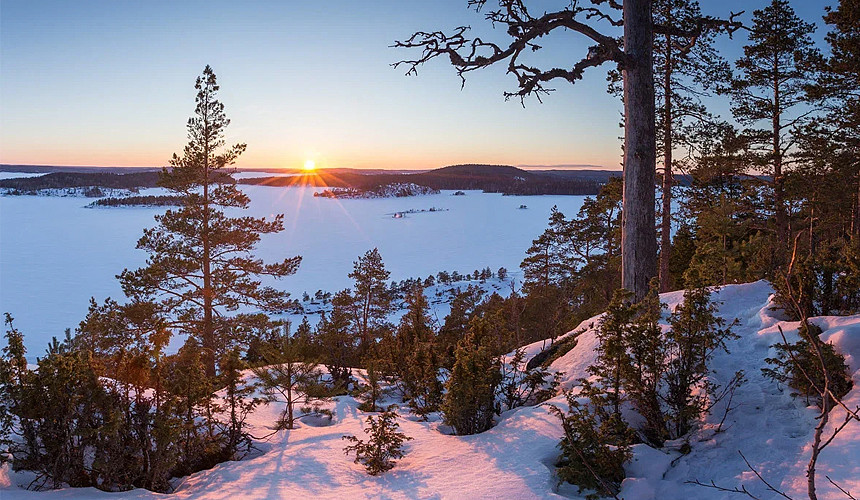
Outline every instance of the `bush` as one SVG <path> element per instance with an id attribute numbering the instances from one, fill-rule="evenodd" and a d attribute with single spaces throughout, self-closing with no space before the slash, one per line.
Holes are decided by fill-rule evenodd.
<path id="1" fill-rule="evenodd" d="M 822 332 L 821 328 L 811 323 L 801 324 L 800 331 L 801 340 L 792 344 L 780 343 L 771 346 L 777 350 L 776 358 L 767 358 L 766 362 L 774 367 L 761 369 L 764 375 L 774 380 L 788 385 L 799 391 L 795 395 L 803 395 L 809 404 L 810 396 L 820 398 L 819 393 L 815 387 L 824 387 L 824 373 L 821 368 L 820 362 L 807 339 L 811 336 L 817 339 Z M 825 365 L 830 379 L 830 389 L 836 396 L 840 398 L 847 394 L 853 386 L 844 357 L 836 351 L 831 344 L 820 343 Z M 821 408 L 823 402 L 819 399 L 815 403 Z M 812 385 L 807 376 L 812 379 Z"/>
<path id="2" fill-rule="evenodd" d="M 502 365 L 502 378 L 498 387 L 499 405 L 498 412 L 522 406 L 539 404 L 555 396 L 561 382 L 562 372 L 551 372 L 546 368 L 540 367 L 529 370 L 523 359 L 525 355 L 525 350 L 521 348 L 515 351 L 513 357 L 506 363 Z"/>
<path id="3" fill-rule="evenodd" d="M 589 499 L 616 495 L 625 476 L 623 464 L 633 456 L 630 447 L 632 434 L 618 416 L 604 408 L 600 397 L 592 393 L 592 407 L 579 403 L 576 395 L 569 391 L 565 393 L 569 408 L 566 413 L 554 405 L 550 405 L 550 411 L 560 419 L 564 430 L 564 436 L 559 445 L 562 453 L 557 464 L 557 473 L 560 480 L 577 485 L 580 492 L 591 490 L 585 497 Z"/>
<path id="4" fill-rule="evenodd" d="M 495 409 L 495 392 L 501 378 L 498 361 L 491 356 L 488 349 L 477 342 L 475 333 L 471 332 L 458 343 L 454 366 L 446 385 L 447 391 L 444 397 L 442 408 L 444 423 L 452 427 L 456 434 L 463 435 L 475 434 L 486 431 L 492 426 Z"/>
<path id="5" fill-rule="evenodd" d="M 397 405 L 391 405 L 383 412 L 377 416 L 368 416 L 366 422 L 370 426 L 363 431 L 370 436 L 367 442 L 360 440 L 354 436 L 345 436 L 341 438 L 355 443 L 344 448 L 345 454 L 355 453 L 354 463 L 359 463 L 365 466 L 368 474 L 375 476 L 392 469 L 395 465 L 397 460 L 403 457 L 402 445 L 405 441 L 413 439 L 397 431 L 399 427 L 395 420 L 397 416 L 395 412 Z"/>

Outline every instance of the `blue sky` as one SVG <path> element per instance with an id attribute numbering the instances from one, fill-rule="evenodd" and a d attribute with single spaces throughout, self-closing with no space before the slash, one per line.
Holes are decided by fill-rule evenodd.
<path id="1" fill-rule="evenodd" d="M 429 168 L 464 162 L 519 164 L 591 164 L 618 169 L 620 154 L 619 101 L 606 93 L 606 66 L 589 71 L 584 80 L 573 86 L 559 81 L 558 90 L 541 104 L 532 99 L 523 108 L 518 101 L 505 102 L 501 94 L 516 82 L 500 67 L 470 74 L 464 90 L 452 68 L 440 59 L 420 69 L 418 77 L 407 77 L 389 64 L 411 54 L 388 46 L 417 30 L 449 29 L 469 24 L 480 34 L 504 41 L 503 33 L 492 31 L 481 15 L 467 9 L 465 0 L 304 1 L 76 1 L 0 0 L 0 163 L 83 165 L 163 165 L 185 142 L 184 124 L 193 111 L 194 80 L 207 63 L 213 66 L 222 88 L 221 98 L 232 121 L 227 140 L 249 144 L 238 165 L 250 167 L 300 167 L 308 158 L 325 167 L 394 168 Z M 535 60 L 568 66 L 588 45 L 584 39 L 570 33 L 548 38 Z M 703 11 L 718 15 L 747 8 L 747 21 L 753 8 L 764 6 L 764 0 L 704 0 Z M 819 22 L 827 1 L 793 1 L 793 6 L 804 19 Z M 730 59 L 739 55 L 744 39 L 720 40 L 720 47 Z M 533 1 L 532 11 L 551 10 L 559 1 Z"/>

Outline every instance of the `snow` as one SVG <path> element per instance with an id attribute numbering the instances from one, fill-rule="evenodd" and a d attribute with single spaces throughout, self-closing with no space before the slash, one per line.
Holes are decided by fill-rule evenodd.
<path id="1" fill-rule="evenodd" d="M 457 498 L 579 498 L 575 486 L 558 486 L 553 471 L 562 432 L 558 421 L 548 413 L 546 405 L 518 408 L 503 414 L 494 428 L 476 436 L 447 436 L 437 417 L 428 422 L 417 421 L 401 409 L 400 429 L 414 439 L 405 444 L 406 455 L 393 470 L 378 477 L 367 476 L 362 467 L 343 454 L 343 435 L 363 436 L 365 414 L 358 411 L 355 399 L 343 395 L 330 404 L 335 414 L 333 425 L 317 426 L 310 420 L 293 431 L 282 431 L 256 446 L 263 452 L 244 461 L 225 463 L 181 480 L 175 498 L 213 499 L 248 498 Z M 714 357 L 712 381 L 724 384 L 741 368 L 749 380 L 739 388 L 721 433 L 715 432 L 723 410 L 719 405 L 688 441 L 691 452 L 682 456 L 678 451 L 684 440 L 668 444 L 664 450 L 635 445 L 620 496 L 628 500 L 663 499 L 726 499 L 735 495 L 686 483 L 695 479 L 728 487 L 744 486 L 760 498 L 774 498 L 742 461 L 739 450 L 769 482 L 796 498 L 805 498 L 805 471 L 816 411 L 790 395 L 791 391 L 762 376 L 763 359 L 774 354 L 769 346 L 780 341 L 779 325 L 791 340 L 796 339 L 798 323 L 785 321 L 772 308 L 772 288 L 763 281 L 717 289 L 712 298 L 721 302 L 720 313 L 727 321 L 739 320 L 734 330 L 740 337 L 728 343 L 731 353 Z M 825 474 L 853 493 L 860 491 L 860 423 L 850 424 L 820 456 L 818 490 L 819 499 L 845 498 L 823 478 Z M 850 407 L 860 404 L 860 315 L 845 317 L 823 317 L 810 320 L 824 329 L 823 339 L 845 355 L 856 385 L 844 400 Z M 31 493 L 17 487 L 29 476 L 0 471 L 0 497 L 4 500 L 111 497 L 128 498 L 153 498 L 159 495 L 140 490 L 119 494 L 107 494 L 88 489 Z M 594 357 L 594 331 L 598 316 L 581 323 L 577 346 L 553 363 L 551 369 L 565 372 L 564 385 L 571 388 Z M 259 410 L 251 416 L 255 436 L 264 434 L 283 407 L 276 404 Z M 673 292 L 660 296 L 671 309 L 678 305 L 683 293 Z M 541 351 L 541 342 L 526 346 L 527 357 Z M 561 395 L 548 403 L 564 406 Z M 831 415 L 834 422 L 842 419 L 838 409 Z"/>
<path id="2" fill-rule="evenodd" d="M 273 284 L 299 298 L 304 290 L 312 295 L 318 290 L 334 292 L 349 286 L 353 262 L 368 250 L 378 247 L 392 280 L 422 277 L 444 270 L 463 273 L 485 268 L 517 270 L 532 240 L 544 230 L 553 204 L 568 216 L 576 215 L 584 196 L 505 196 L 471 191 L 465 196 L 452 196 L 453 190 L 439 194 L 405 198 L 342 200 L 316 198 L 311 194 L 320 188 L 291 187 L 287 188 L 241 185 L 251 199 L 250 207 L 243 215 L 270 217 L 283 212 L 285 231 L 262 238 L 257 255 L 268 261 L 299 255 L 304 257 L 298 273 Z M 133 269 L 145 264 L 146 254 L 134 248 L 144 228 L 154 226 L 153 216 L 164 211 L 165 207 L 84 208 L 93 199 L 68 197 L 0 196 L 0 312 L 10 312 L 23 333 L 31 359 L 41 354 L 52 336 L 62 337 L 65 327 L 74 329 L 85 316 L 91 295 L 100 301 L 109 296 L 122 301 L 122 293 L 115 276 L 125 268 Z M 392 213 L 434 207 L 449 210 L 411 214 L 401 219 L 391 218 Z M 165 194 L 159 189 L 146 189 L 140 195 Z M 522 203 L 528 203 L 531 210 L 516 210 Z"/>
<path id="3" fill-rule="evenodd" d="M 0 179 L 11 179 L 22 178 L 37 177 L 46 174 L 42 173 L 37 173 L 15 172 L 0 172 Z"/>

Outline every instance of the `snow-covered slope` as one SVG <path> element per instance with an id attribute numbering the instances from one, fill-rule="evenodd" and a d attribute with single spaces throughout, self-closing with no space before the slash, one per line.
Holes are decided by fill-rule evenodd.
<path id="1" fill-rule="evenodd" d="M 481 435 L 460 437 L 443 434 L 438 421 L 417 422 L 404 412 L 400 420 L 401 430 L 415 439 L 405 444 L 406 455 L 392 471 L 376 478 L 365 474 L 363 468 L 344 455 L 341 435 L 352 434 L 363 436 L 364 417 L 351 397 L 339 397 L 334 403 L 334 425 L 317 427 L 306 421 L 299 429 L 281 433 L 258 445 L 264 453 L 240 462 L 227 463 L 184 479 L 177 489 L 176 498 L 422 498 L 578 498 L 575 486 L 558 487 L 552 471 L 562 431 L 556 419 L 549 415 L 545 406 L 519 408 L 504 414 L 496 427 Z M 774 355 L 769 346 L 781 340 L 776 326 L 782 326 L 790 340 L 797 337 L 797 323 L 781 321 L 778 314 L 770 310 L 772 289 L 764 282 L 724 287 L 712 296 L 722 303 L 720 314 L 729 321 L 738 318 L 738 340 L 730 342 L 731 354 L 718 354 L 713 363 L 713 382 L 726 383 L 737 370 L 744 370 L 748 380 L 737 392 L 722 433 L 714 433 L 724 408 L 718 406 L 699 432 L 689 440 L 692 450 L 688 455 L 636 445 L 620 497 L 627 499 L 723 499 L 734 495 L 686 483 L 695 479 L 728 487 L 744 486 L 762 499 L 773 497 L 742 461 L 739 450 L 767 480 L 796 498 L 805 498 L 805 469 L 816 411 L 790 396 L 791 391 L 761 376 L 764 358 Z M 852 424 L 823 452 L 819 464 L 819 499 L 845 498 L 823 478 L 825 474 L 850 491 L 860 492 L 860 424 Z M 813 318 L 824 330 L 823 337 L 845 355 L 856 385 L 844 401 L 851 406 L 860 405 L 860 316 Z M 29 477 L 2 471 L 0 475 L 0 496 L 3 500 L 96 497 L 149 498 L 160 496 L 140 490 L 121 494 L 107 494 L 91 489 L 30 493 L 17 487 Z M 552 369 L 564 372 L 564 387 L 571 387 L 593 360 L 597 317 L 582 323 L 576 347 L 553 363 Z M 258 411 L 253 417 L 256 433 L 261 435 L 282 408 L 276 404 Z M 671 310 L 682 299 L 681 291 L 661 295 Z M 542 343 L 526 346 L 529 357 L 540 351 Z M 563 406 L 563 396 L 549 402 Z"/>

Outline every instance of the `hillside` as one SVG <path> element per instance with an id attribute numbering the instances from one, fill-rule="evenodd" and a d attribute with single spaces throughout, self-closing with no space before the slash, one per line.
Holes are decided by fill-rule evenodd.
<path id="1" fill-rule="evenodd" d="M 258 454 L 239 462 L 226 463 L 177 481 L 176 498 L 214 499 L 237 498 L 581 498 L 570 484 L 558 487 L 552 471 L 562 430 L 545 406 L 519 408 L 503 414 L 494 428 L 477 436 L 447 436 L 437 417 L 421 423 L 403 411 L 399 420 L 403 432 L 415 439 L 405 444 L 406 455 L 393 471 L 372 478 L 343 454 L 342 434 L 363 435 L 365 413 L 359 412 L 354 398 L 343 396 L 331 403 L 335 418 L 331 426 L 306 417 L 299 429 L 281 432 L 257 444 Z M 777 326 L 782 326 L 791 341 L 797 337 L 797 322 L 784 322 L 772 308 L 770 285 L 763 282 L 725 286 L 712 297 L 722 303 L 719 314 L 728 320 L 738 318 L 737 339 L 728 343 L 731 354 L 719 354 L 714 358 L 712 382 L 725 383 L 738 370 L 744 370 L 749 381 L 738 390 L 721 434 L 714 431 L 724 409 L 719 406 L 689 441 L 690 451 L 686 456 L 675 450 L 683 443 L 670 443 L 663 451 L 636 444 L 619 497 L 627 499 L 721 499 L 738 497 L 687 483 L 693 479 L 734 488 L 742 485 L 759 498 L 774 498 L 740 459 L 740 450 L 769 482 L 796 498 L 805 497 L 805 467 L 815 414 L 802 400 L 791 397 L 791 391 L 761 376 L 764 358 L 774 355 L 770 346 L 780 340 Z M 846 498 L 824 480 L 824 473 L 850 491 L 860 491 L 860 423 L 847 427 L 820 457 L 819 497 L 823 499 Z M 844 399 L 849 406 L 860 404 L 860 316 L 812 318 L 824 331 L 822 338 L 844 353 L 856 386 Z M 581 323 L 576 347 L 550 365 L 553 370 L 564 372 L 564 386 L 569 389 L 594 359 L 596 317 Z M 37 494 L 21 490 L 17 485 L 29 483 L 31 475 L 0 470 L 0 495 L 4 500 L 102 497 L 108 495 L 91 489 L 53 491 Z M 263 435 L 283 407 L 277 403 L 253 413 L 254 435 Z M 143 490 L 109 495 L 115 498 L 165 498 Z M 681 301 L 681 291 L 660 296 L 671 310 Z M 525 347 L 530 357 L 543 348 L 540 342 Z M 563 406 L 564 398 L 558 396 L 548 403 Z"/>
<path id="2" fill-rule="evenodd" d="M 273 186 L 307 185 L 331 187 L 347 187 L 361 189 L 374 189 L 384 185 L 398 183 L 410 183 L 440 190 L 482 190 L 486 192 L 523 195 L 561 194 L 566 195 L 592 195 L 597 193 L 604 182 L 602 177 L 595 178 L 587 173 L 573 173 L 564 176 L 528 171 L 511 166 L 497 165 L 478 165 L 471 164 L 449 166 L 424 172 L 410 173 L 394 173 L 382 172 L 370 173 L 321 171 L 292 176 L 259 177 L 242 179 L 240 183 Z"/>
<path id="3" fill-rule="evenodd" d="M 52 172 L 41 176 L 7 179 L 0 180 L 0 188 L 6 188 L 25 192 L 46 189 L 61 189 L 93 186 L 117 189 L 131 189 L 155 187 L 157 183 L 159 172 L 155 171 L 120 173 L 104 172 Z"/>

